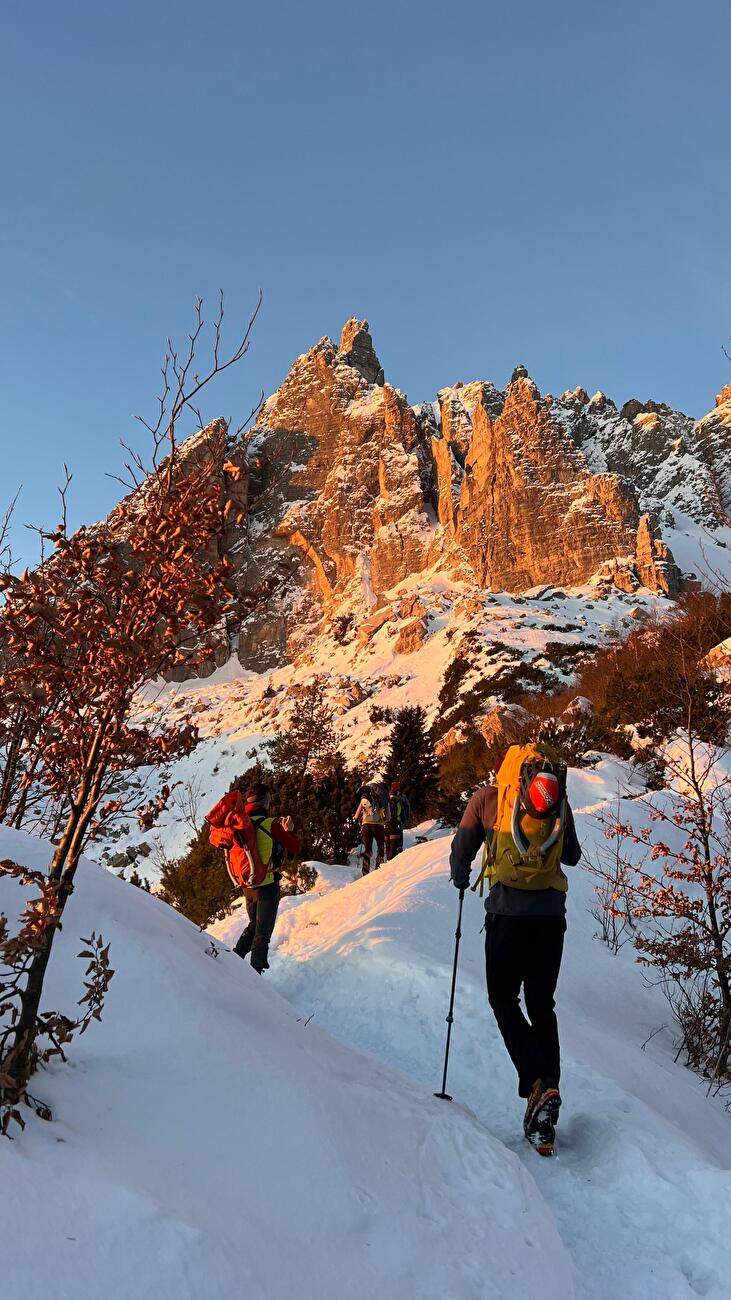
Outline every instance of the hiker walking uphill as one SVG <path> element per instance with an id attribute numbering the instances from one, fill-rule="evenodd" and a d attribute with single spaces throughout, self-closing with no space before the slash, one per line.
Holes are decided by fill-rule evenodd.
<path id="1" fill-rule="evenodd" d="M 389 819 L 386 836 L 387 856 L 390 860 L 403 850 L 403 831 L 410 814 L 410 805 L 406 795 L 401 792 L 399 781 L 393 781 L 390 788 L 389 805 Z"/>
<path id="2" fill-rule="evenodd" d="M 471 863 L 483 846 L 483 867 L 474 888 L 487 882 L 489 890 L 486 901 L 486 968 L 488 999 L 518 1075 L 518 1096 L 527 1100 L 524 1122 L 524 1134 L 544 1156 L 552 1153 L 560 1104 L 560 1047 L 554 999 L 564 944 L 567 880 L 560 864 L 576 865 L 582 856 L 566 791 L 566 768 L 548 745 L 510 746 L 497 775 L 497 784 L 481 787 L 472 796 L 451 845 L 450 868 L 453 884 L 462 892 L 469 886 Z M 518 1003 L 522 988 L 527 1018 Z"/>
<path id="3" fill-rule="evenodd" d="M 285 853 L 298 854 L 300 846 L 290 818 L 272 818 L 269 814 L 272 793 L 265 784 L 256 784 L 243 796 L 238 790 L 229 792 L 206 817 L 211 844 L 224 849 L 229 876 L 238 889 L 243 889 L 249 922 L 234 947 L 234 952 L 244 959 L 250 952 L 252 967 L 260 974 L 269 967 L 268 958 L 269 943 L 274 929 L 280 898 L 281 867 Z"/>
<path id="4" fill-rule="evenodd" d="M 376 846 L 376 868 L 380 867 L 385 858 L 386 844 L 386 829 L 388 821 L 388 794 L 385 786 L 380 783 L 374 783 L 360 791 L 360 801 L 353 816 L 353 820 L 360 823 L 363 849 L 362 870 L 363 875 L 370 873 L 372 849 Z"/>

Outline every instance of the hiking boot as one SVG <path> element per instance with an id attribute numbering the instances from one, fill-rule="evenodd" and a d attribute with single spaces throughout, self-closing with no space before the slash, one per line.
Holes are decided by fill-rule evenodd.
<path id="1" fill-rule="evenodd" d="M 545 1129 L 545 1142 L 552 1145 L 555 1137 L 555 1126 L 558 1120 L 561 1103 L 560 1093 L 556 1087 L 545 1086 L 543 1080 L 537 1079 L 533 1085 L 527 1103 L 523 1126 L 525 1137 L 532 1141 L 534 1137 L 541 1138 L 541 1128 Z"/>
<path id="2" fill-rule="evenodd" d="M 535 1122 L 535 1127 L 530 1136 L 529 1140 L 540 1156 L 549 1157 L 553 1155 L 556 1135 L 555 1124 L 546 1110 L 539 1112 Z"/>

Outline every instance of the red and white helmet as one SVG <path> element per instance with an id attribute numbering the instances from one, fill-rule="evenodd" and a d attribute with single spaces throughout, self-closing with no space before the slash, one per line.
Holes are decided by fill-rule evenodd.
<path id="1" fill-rule="evenodd" d="M 529 762 L 523 765 L 520 780 L 520 801 L 525 811 L 539 819 L 543 819 L 554 815 L 558 812 L 565 789 L 565 779 L 562 783 L 560 775 L 534 762 Z"/>

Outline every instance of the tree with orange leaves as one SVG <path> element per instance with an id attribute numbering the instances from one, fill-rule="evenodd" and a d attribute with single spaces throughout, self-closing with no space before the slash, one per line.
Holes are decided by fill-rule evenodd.
<path id="1" fill-rule="evenodd" d="M 181 457 L 176 438 L 177 421 L 207 382 L 245 354 L 256 311 L 230 360 L 220 360 L 223 302 L 214 325 L 213 363 L 202 379 L 194 371 L 195 350 L 203 325 L 200 301 L 187 355 L 181 359 L 172 348 L 163 371 L 164 387 L 157 424 L 148 426 L 153 444 L 150 470 L 136 454 L 130 464 L 133 492 L 105 523 L 69 533 L 64 520 L 56 529 L 41 536 L 53 549 L 36 570 L 0 578 L 5 597 L 0 613 L 0 728 L 22 717 L 33 748 L 22 779 L 48 802 L 66 809 L 39 904 L 25 919 L 30 939 L 19 980 L 17 942 L 0 932 L 0 961 L 15 974 L 6 980 L 0 969 L 0 1101 L 6 1119 L 24 1097 L 31 1074 L 42 1057 L 37 1040 L 49 1031 L 39 1009 L 46 969 L 85 842 L 119 809 L 119 801 L 107 795 L 120 772 L 167 763 L 193 750 L 199 735 L 188 715 L 174 722 L 140 707 L 141 688 L 185 663 L 188 673 L 211 654 L 211 631 L 250 612 L 265 592 L 238 592 L 223 542 L 232 514 L 241 520 L 230 463 L 223 468 L 227 428 L 221 421 L 189 456 Z M 14 864 L 0 864 L 0 871 L 18 876 Z"/>

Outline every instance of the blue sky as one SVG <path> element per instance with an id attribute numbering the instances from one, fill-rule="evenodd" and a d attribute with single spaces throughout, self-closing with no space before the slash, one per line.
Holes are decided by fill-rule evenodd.
<path id="1" fill-rule="evenodd" d="M 196 293 L 210 300 L 223 285 L 231 322 L 246 318 L 261 285 L 265 301 L 248 358 L 206 398 L 203 415 L 243 415 L 260 389 L 273 390 L 296 355 L 353 314 L 367 317 L 388 379 L 418 402 L 449 382 L 484 377 L 503 385 L 516 362 L 525 363 L 543 391 L 600 387 L 618 400 L 651 396 L 700 416 L 731 373 L 720 347 L 731 335 L 731 141 L 728 112 L 729 2 L 504 3 L 373 0 L 367 4 L 209 2 L 43 3 L 3 6 L 3 201 L 0 213 L 0 403 L 1 503 L 23 484 L 18 520 L 55 522 L 54 492 L 65 460 L 73 471 L 72 521 L 100 517 L 118 498 L 119 438 L 141 441 L 131 415 L 151 412 L 166 335 L 184 336 Z M 16 546 L 30 547 L 29 535 L 16 530 Z"/>

